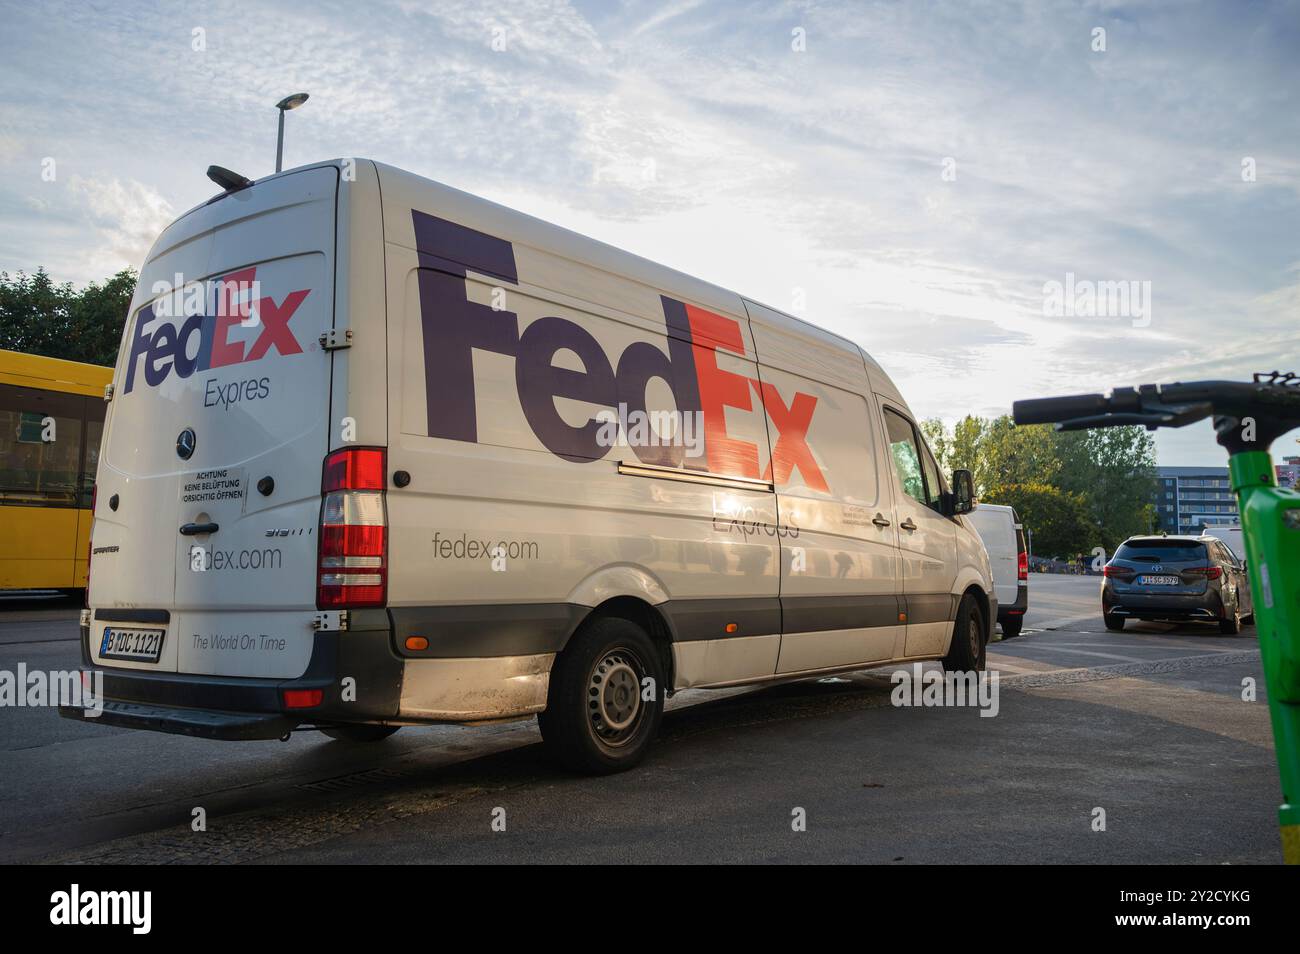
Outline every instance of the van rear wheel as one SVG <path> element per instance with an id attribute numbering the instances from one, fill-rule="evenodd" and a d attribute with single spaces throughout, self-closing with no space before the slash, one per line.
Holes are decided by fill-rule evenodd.
<path id="1" fill-rule="evenodd" d="M 583 774 L 607 774 L 627 770 L 641 761 L 661 721 L 663 706 L 663 674 L 658 649 L 639 625 L 619 617 L 601 618 L 575 635 L 556 660 L 551 672 L 546 710 L 537 717 L 546 748 L 566 769 Z"/>
<path id="2" fill-rule="evenodd" d="M 1001 623 L 1002 635 L 1004 639 L 1009 639 L 1017 637 L 1021 634 L 1023 622 L 1023 618 L 1019 616 L 1013 616 L 1006 619 Z"/>
<path id="3" fill-rule="evenodd" d="M 398 731 L 398 726 L 356 724 L 337 726 L 320 729 L 323 734 L 334 740 L 352 743 L 365 743 L 381 741 L 389 737 Z"/>
<path id="4" fill-rule="evenodd" d="M 985 668 L 987 636 L 983 616 L 973 596 L 968 593 L 963 596 L 958 608 L 952 639 L 948 653 L 943 660 L 943 668 L 948 671 L 981 671 Z"/>

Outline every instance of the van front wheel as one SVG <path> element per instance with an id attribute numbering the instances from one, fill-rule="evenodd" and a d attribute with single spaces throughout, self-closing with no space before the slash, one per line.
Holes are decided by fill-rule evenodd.
<path id="1" fill-rule="evenodd" d="M 985 629 L 983 615 L 973 596 L 969 593 L 962 597 L 957 612 L 953 635 L 948 654 L 943 660 L 943 666 L 946 671 L 981 671 L 985 668 L 987 635 Z"/>
<path id="2" fill-rule="evenodd" d="M 656 646 L 641 627 L 627 620 L 612 617 L 600 619 L 576 634 L 555 662 L 550 675 L 547 708 L 537 719 L 548 750 L 564 767 L 582 774 L 607 774 L 630 769 L 642 760 L 662 717 L 664 691 L 662 668 Z"/>

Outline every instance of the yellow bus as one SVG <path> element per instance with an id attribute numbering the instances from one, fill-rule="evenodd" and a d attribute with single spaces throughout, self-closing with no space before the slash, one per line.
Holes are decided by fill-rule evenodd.
<path id="1" fill-rule="evenodd" d="M 104 391 L 111 380 L 112 368 L 0 350 L 0 590 L 31 589 L 78 589 L 86 587 L 92 492 L 105 414 Z"/>

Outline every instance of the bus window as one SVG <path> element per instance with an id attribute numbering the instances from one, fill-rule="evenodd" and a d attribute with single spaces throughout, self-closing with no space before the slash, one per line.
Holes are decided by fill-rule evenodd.
<path id="1" fill-rule="evenodd" d="M 91 508 L 93 486 L 95 480 L 105 418 L 106 406 L 103 399 L 88 397 L 85 399 L 85 447 L 80 472 L 78 506 L 84 509 Z"/>
<path id="2" fill-rule="evenodd" d="M 77 507 L 81 480 L 84 401 L 83 396 L 0 384 L 0 505 Z"/>

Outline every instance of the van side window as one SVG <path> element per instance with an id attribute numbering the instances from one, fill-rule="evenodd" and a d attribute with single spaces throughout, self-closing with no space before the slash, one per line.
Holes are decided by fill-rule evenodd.
<path id="1" fill-rule="evenodd" d="M 938 512 L 941 512 L 940 496 L 943 489 L 937 465 L 928 447 L 922 440 L 923 460 L 923 466 L 927 493 L 926 504 Z"/>
<path id="2" fill-rule="evenodd" d="M 885 413 L 890 449 L 890 457 L 902 488 L 907 495 L 922 504 L 928 504 L 926 495 L 920 455 L 911 423 L 895 412 L 886 408 Z"/>

